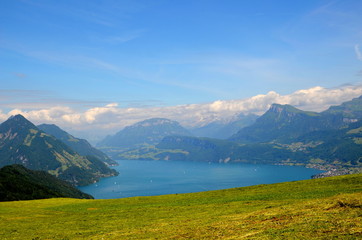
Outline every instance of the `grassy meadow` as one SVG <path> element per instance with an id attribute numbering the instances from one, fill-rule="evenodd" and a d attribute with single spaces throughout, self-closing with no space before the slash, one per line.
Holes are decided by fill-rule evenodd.
<path id="1" fill-rule="evenodd" d="M 54 199 L 10 202 L 0 202 L 0 239 L 158 239 L 358 239 L 362 238 L 362 174 L 357 174 L 319 179 L 264 185 L 196 193 L 147 197 L 137 197 L 121 199 L 103 200 Z"/>

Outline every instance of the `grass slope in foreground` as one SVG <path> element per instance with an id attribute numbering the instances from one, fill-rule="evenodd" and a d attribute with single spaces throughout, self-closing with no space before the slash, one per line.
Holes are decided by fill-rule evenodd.
<path id="1" fill-rule="evenodd" d="M 357 239 L 362 237 L 362 174 L 327 178 L 239 188 L 215 191 L 186 194 L 106 200 L 53 199 L 0 203 L 0 239 L 181 239 L 335 239 Z"/>

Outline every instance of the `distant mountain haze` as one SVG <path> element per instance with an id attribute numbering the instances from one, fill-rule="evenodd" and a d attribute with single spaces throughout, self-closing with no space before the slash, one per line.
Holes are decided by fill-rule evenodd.
<path id="1" fill-rule="evenodd" d="M 133 125 L 129 126 L 118 132 L 115 135 L 106 137 L 104 140 L 97 144 L 102 150 L 113 156 L 119 152 L 122 151 L 158 144 L 164 137 L 169 136 L 175 135 L 180 136 L 188 136 L 192 135 L 189 131 L 182 127 L 178 122 L 163 118 L 152 118 L 137 123 Z"/>
<path id="2" fill-rule="evenodd" d="M 258 116 L 254 114 L 250 114 L 246 115 L 244 114 L 240 114 L 233 118 L 228 121 L 214 121 L 204 126 L 190 129 L 190 130 L 193 134 L 194 135 L 200 137 L 207 137 L 221 139 L 226 139 L 230 137 L 244 127 L 248 126 L 255 122 L 255 121 L 258 117 Z"/>

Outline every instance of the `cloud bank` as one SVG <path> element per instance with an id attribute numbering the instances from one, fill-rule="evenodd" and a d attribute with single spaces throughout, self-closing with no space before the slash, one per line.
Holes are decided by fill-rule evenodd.
<path id="1" fill-rule="evenodd" d="M 6 113 L 0 110 L 0 120 L 4 121 L 12 115 L 21 114 L 30 120 L 37 124 L 44 123 L 53 123 L 70 131 L 96 133 L 103 136 L 106 134 L 113 134 L 126 126 L 145 119 L 156 117 L 163 117 L 178 121 L 186 127 L 199 127 L 214 121 L 228 121 L 240 113 L 247 114 L 255 114 L 260 115 L 267 111 L 271 104 L 275 103 L 292 105 L 303 110 L 315 111 L 320 112 L 332 105 L 338 105 L 353 98 L 358 97 L 362 95 L 362 84 L 358 85 L 347 85 L 336 88 L 325 88 L 318 86 L 312 88 L 300 90 L 287 95 L 282 95 L 274 91 L 244 99 L 236 100 L 220 100 L 209 103 L 201 104 L 194 104 L 165 107 L 133 108 L 123 108 L 119 107 L 118 103 L 110 103 L 101 107 L 92 107 L 82 111 L 66 106 L 55 106 L 42 109 L 26 110 L 19 108 L 12 109 Z"/>

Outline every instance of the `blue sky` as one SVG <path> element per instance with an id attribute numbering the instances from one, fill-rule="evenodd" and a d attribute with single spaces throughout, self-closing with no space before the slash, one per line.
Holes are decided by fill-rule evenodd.
<path id="1" fill-rule="evenodd" d="M 123 108 L 143 108 L 176 106 L 186 104 L 201 104 L 221 100 L 245 99 L 272 91 L 282 95 L 287 95 L 303 89 L 309 89 L 319 86 L 330 89 L 348 85 L 360 86 L 362 79 L 362 2 L 358 0 L 331 1 L 247 0 L 226 0 L 222 1 L 206 0 L 152 0 L 106 0 L 102 1 L 78 0 L 3 0 L 0 9 L 0 107 L 3 115 L 16 108 L 24 111 L 47 109 L 58 106 L 84 111 L 114 103 Z"/>

